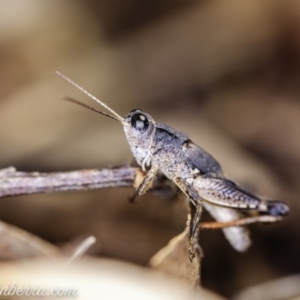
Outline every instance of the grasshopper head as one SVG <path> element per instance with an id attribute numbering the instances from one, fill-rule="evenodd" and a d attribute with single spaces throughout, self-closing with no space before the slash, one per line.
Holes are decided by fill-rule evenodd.
<path id="1" fill-rule="evenodd" d="M 136 109 L 127 114 L 124 120 L 124 130 L 129 144 L 132 152 L 136 159 L 139 164 L 143 166 L 145 165 L 150 166 L 151 160 L 150 151 L 152 144 L 155 131 L 155 122 L 152 117 L 148 114 L 140 110 Z"/>
<path id="2" fill-rule="evenodd" d="M 94 96 L 82 87 L 76 83 L 68 77 L 59 72 L 55 72 L 60 76 L 74 86 L 80 90 L 109 111 L 109 113 L 103 112 L 91 107 L 84 104 L 70 97 L 65 97 L 64 100 L 66 100 L 111 118 L 119 122 L 123 125 L 126 136 L 132 152 L 136 159 L 138 163 L 142 166 L 143 170 L 151 165 L 151 148 L 155 131 L 155 122 L 152 117 L 148 114 L 140 110 L 134 110 L 129 113 L 124 119 L 117 113 L 105 103 Z"/>

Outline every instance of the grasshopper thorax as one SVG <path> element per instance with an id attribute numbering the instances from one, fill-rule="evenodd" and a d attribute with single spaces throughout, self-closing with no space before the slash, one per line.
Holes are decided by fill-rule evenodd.
<path id="1" fill-rule="evenodd" d="M 155 132 L 155 122 L 151 116 L 141 110 L 136 109 L 127 114 L 124 120 L 124 129 L 128 143 L 129 143 L 131 150 L 137 161 L 139 165 L 141 165 L 144 170 L 151 165 L 151 147 L 154 139 L 153 139 Z"/>

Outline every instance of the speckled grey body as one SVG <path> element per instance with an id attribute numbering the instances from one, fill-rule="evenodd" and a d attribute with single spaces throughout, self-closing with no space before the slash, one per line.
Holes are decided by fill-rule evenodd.
<path id="1" fill-rule="evenodd" d="M 132 152 L 138 163 L 144 171 L 148 171 L 144 180 L 138 188 L 136 192 L 136 196 L 142 195 L 148 190 L 157 172 L 161 172 L 178 186 L 189 198 L 196 208 L 190 228 L 190 237 L 193 238 L 196 233 L 202 210 L 202 200 L 207 202 L 206 208 L 219 220 L 226 221 L 237 219 L 241 216 L 235 209 L 255 210 L 262 213 L 278 216 L 282 216 L 287 214 L 289 210 L 288 206 L 284 202 L 265 199 L 247 191 L 225 177 L 220 164 L 207 152 L 193 143 L 187 135 L 183 134 L 168 126 L 154 121 L 150 115 L 140 110 L 134 110 L 127 115 L 124 120 L 124 128 L 126 136 Z M 235 229 L 235 233 L 240 235 L 235 239 L 232 228 L 228 228 L 224 231 L 226 236 L 237 251 L 245 251 L 250 244 L 250 240 L 245 229 L 240 227 L 240 229 Z M 220 206 L 220 210 L 210 206 L 214 205 Z"/>
<path id="2" fill-rule="evenodd" d="M 169 179 L 176 183 L 176 179 L 180 179 L 181 183 L 187 186 L 186 191 L 194 189 L 202 199 L 218 205 L 235 208 L 250 209 L 256 209 L 266 210 L 266 207 L 260 198 L 255 195 L 245 191 L 229 180 L 225 178 L 220 165 L 212 156 L 192 142 L 187 135 L 181 133 L 166 125 L 156 122 L 145 112 L 139 111 L 147 117 L 150 122 L 151 126 L 150 130 L 142 134 L 135 135 L 130 127 L 129 131 L 125 126 L 125 131 L 131 150 L 139 164 L 145 169 L 150 167 L 165 174 Z M 197 201 L 193 197 L 192 202 Z M 130 115 L 127 119 L 131 119 Z"/>

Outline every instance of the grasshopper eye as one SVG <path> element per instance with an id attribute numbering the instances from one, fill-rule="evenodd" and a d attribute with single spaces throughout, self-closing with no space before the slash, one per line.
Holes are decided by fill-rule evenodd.
<path id="1" fill-rule="evenodd" d="M 146 116 L 142 114 L 138 113 L 136 114 L 134 114 L 131 119 L 131 123 L 132 127 L 136 129 L 137 130 L 142 133 L 146 131 L 147 130 L 149 126 L 149 122 Z"/>

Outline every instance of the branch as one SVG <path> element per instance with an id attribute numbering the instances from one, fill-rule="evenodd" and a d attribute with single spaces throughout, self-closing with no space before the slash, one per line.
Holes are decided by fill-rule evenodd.
<path id="1" fill-rule="evenodd" d="M 73 191 L 105 188 L 112 187 L 135 187 L 141 179 L 142 174 L 139 168 L 127 166 L 122 167 L 100 169 L 95 169 L 81 170 L 66 172 L 45 173 L 33 172 L 19 172 L 13 167 L 0 170 L 0 197 L 16 196 L 39 193 L 46 193 L 66 191 Z"/>

